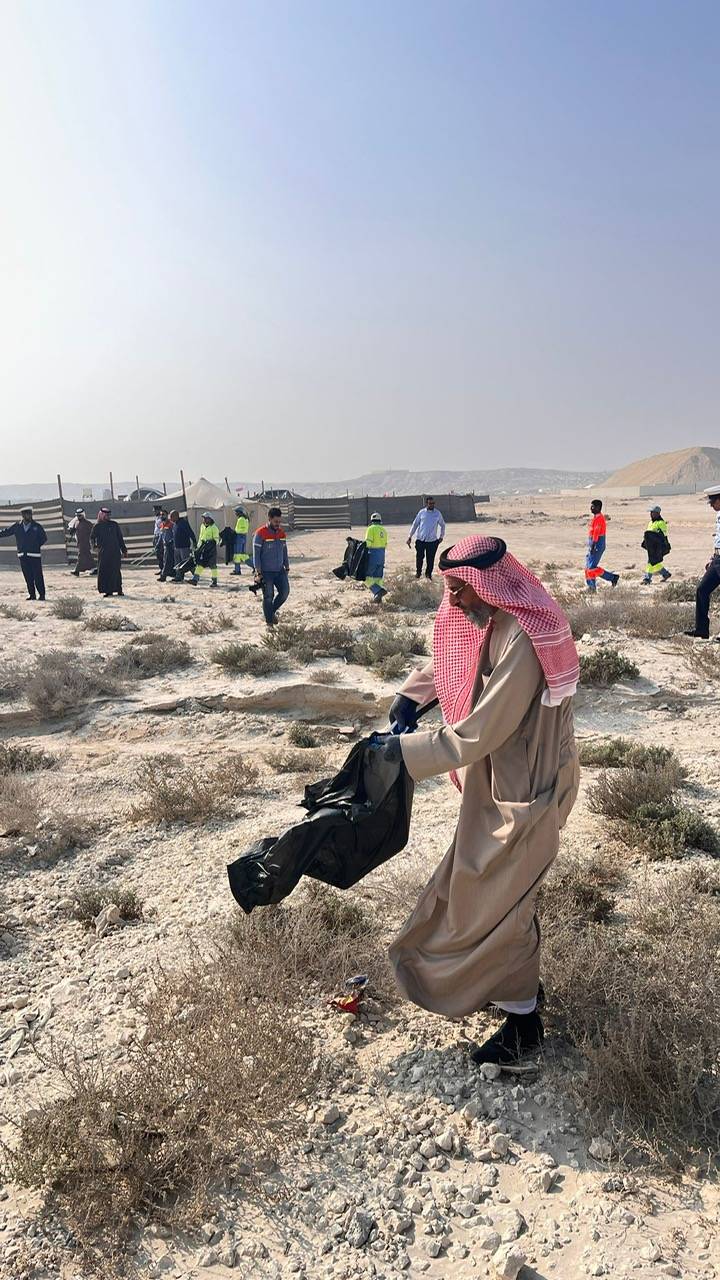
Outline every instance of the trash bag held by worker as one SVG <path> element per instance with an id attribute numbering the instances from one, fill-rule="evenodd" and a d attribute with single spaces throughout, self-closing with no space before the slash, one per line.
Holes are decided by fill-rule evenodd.
<path id="1" fill-rule="evenodd" d="M 351 577 L 361 582 L 365 581 L 368 561 L 368 549 L 364 540 L 347 537 L 346 542 L 346 549 L 342 564 L 331 571 L 335 576 L 342 580 Z"/>
<path id="2" fill-rule="evenodd" d="M 373 738 L 365 738 L 355 745 L 335 777 L 307 785 L 301 805 L 307 810 L 307 816 L 278 837 L 265 837 L 254 844 L 245 854 L 228 866 L 229 885 L 236 901 L 248 915 L 255 907 L 278 903 L 290 894 L 304 874 L 340 889 L 348 888 L 405 847 L 408 839 L 414 784 L 402 760 L 388 760 L 372 746 Z"/>

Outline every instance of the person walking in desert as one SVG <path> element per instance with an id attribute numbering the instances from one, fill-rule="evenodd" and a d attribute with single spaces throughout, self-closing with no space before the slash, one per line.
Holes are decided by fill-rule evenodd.
<path id="1" fill-rule="evenodd" d="M 418 1006 L 452 1017 L 466 1016 L 492 1003 L 506 1017 L 502 1027 L 472 1054 L 474 1062 L 511 1066 L 543 1044 L 544 1030 L 537 1004 L 540 987 L 540 936 L 536 913 L 537 892 L 558 851 L 559 835 L 577 796 L 579 772 L 571 703 L 579 675 L 578 659 L 567 618 L 537 578 L 508 552 L 503 540 L 471 535 L 447 550 L 438 562 L 446 590 L 435 621 L 432 662 L 408 677 L 389 713 L 395 736 L 388 735 L 380 750 L 401 758 L 415 781 L 449 772 L 462 797 L 454 839 L 390 951 L 400 989 Z M 443 713 L 444 725 L 427 732 L 414 732 L 420 711 L 437 697 Z"/>

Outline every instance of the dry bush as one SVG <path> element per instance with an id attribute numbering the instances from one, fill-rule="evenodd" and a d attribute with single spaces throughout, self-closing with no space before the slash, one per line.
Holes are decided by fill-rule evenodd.
<path id="1" fill-rule="evenodd" d="M 246 756 L 225 754 L 218 762 L 211 760 L 205 765 L 187 765 L 178 758 L 150 759 L 145 762 L 139 780 L 143 799 L 132 810 L 132 819 L 168 823 L 191 823 L 201 821 L 218 812 L 218 796 L 234 798 L 245 793 L 257 780 L 259 770 Z"/>
<path id="2" fill-rule="evenodd" d="M 18 606 L 4 603 L 0 605 L 0 616 L 10 620 L 25 622 L 33 620 L 34 616 L 31 611 L 22 609 Z"/>
<path id="3" fill-rule="evenodd" d="M 58 596 L 52 603 L 50 607 L 50 611 L 52 615 L 61 619 L 77 621 L 82 617 L 84 609 L 84 603 L 81 597 L 73 595 Z"/>
<path id="4" fill-rule="evenodd" d="M 325 685 L 334 685 L 339 683 L 340 679 L 340 674 L 336 669 L 324 668 L 314 672 L 314 682 Z"/>
<path id="5" fill-rule="evenodd" d="M 654 596 L 638 596 L 636 591 L 620 592 L 614 591 L 610 594 L 604 593 L 598 598 L 588 595 L 566 599 L 562 602 L 575 638 L 601 631 L 614 630 L 635 637 L 661 639 L 680 634 L 691 625 L 693 618 L 692 611 L 685 606 L 667 600 L 665 591 Z"/>
<path id="6" fill-rule="evenodd" d="M 288 621 L 273 629 L 264 637 L 264 643 L 271 651 L 287 653 L 300 662 L 311 662 L 317 657 L 332 653 L 347 657 L 351 653 L 354 643 L 354 636 L 352 631 L 344 625 L 328 621 L 313 625 Z"/>
<path id="7" fill-rule="evenodd" d="M 39 799 L 36 788 L 20 773 L 11 773 L 0 777 L 0 834 L 7 836 L 16 836 L 27 837 L 35 834 L 40 820 L 40 810 Z"/>
<path id="8" fill-rule="evenodd" d="M 389 595 L 384 599 L 383 606 L 386 611 L 435 612 L 439 606 L 443 592 L 442 582 L 434 582 L 416 578 L 415 574 L 409 571 L 401 571 L 387 577 L 385 584 Z"/>
<path id="9" fill-rule="evenodd" d="M 393 625 L 371 625 L 362 627 L 352 650 L 352 661 L 358 664 L 379 669 L 383 664 L 385 670 L 391 669 L 387 659 L 403 659 L 405 668 L 413 656 L 428 654 L 427 643 L 421 633 L 410 626 L 397 623 Z"/>
<path id="10" fill-rule="evenodd" d="M 196 635 L 211 634 L 233 629 L 235 625 L 235 621 L 232 615 L 221 610 L 217 610 L 193 617 L 189 625 L 190 632 Z"/>
<path id="11" fill-rule="evenodd" d="M 379 661 L 374 668 L 380 678 L 389 682 L 395 681 L 401 678 L 406 674 L 411 663 L 411 655 L 394 654 Z"/>
<path id="12" fill-rule="evenodd" d="M 22 743 L 0 743 L 0 776 L 16 773 L 27 773 L 55 768 L 57 762 L 56 757 L 40 749 L 27 746 Z"/>
<path id="13" fill-rule="evenodd" d="M 639 676 L 639 670 L 636 665 L 621 655 L 616 648 L 603 644 L 589 654 L 580 656 L 580 680 L 582 684 L 608 687 L 623 678 L 635 678 Z"/>
<path id="14" fill-rule="evenodd" d="M 311 607 L 314 612 L 324 613 L 329 612 L 337 612 L 339 608 L 339 597 L 326 593 L 315 597 L 311 600 Z"/>
<path id="15" fill-rule="evenodd" d="M 303 881 L 304 892 L 295 894 L 292 904 L 257 908 L 249 917 L 237 909 L 232 918 L 232 937 L 258 995 L 283 983 L 316 982 L 325 990 L 338 989 L 347 977 L 361 972 L 369 975 L 374 993 L 389 997 L 394 994 L 394 985 L 383 928 L 383 915 L 365 904 L 352 890 L 341 892 L 309 879 Z"/>
<path id="16" fill-rule="evenodd" d="M 613 892 L 623 880 L 622 872 L 616 859 L 605 855 L 594 855 L 588 858 L 581 858 L 575 855 L 561 854 L 553 865 L 538 894 L 538 908 L 541 919 L 546 915 L 551 919 L 566 912 L 580 928 L 592 922 L 605 923 L 612 914 L 615 907 L 615 896 Z"/>
<path id="17" fill-rule="evenodd" d="M 27 678 L 26 693 L 29 702 L 39 714 L 54 717 L 62 716 L 82 703 L 94 697 L 117 693 L 118 683 L 109 665 L 105 668 L 87 656 L 80 657 L 71 651 L 50 650 L 37 657 Z"/>
<path id="18" fill-rule="evenodd" d="M 127 616 L 113 612 L 96 611 L 90 614 L 84 621 L 84 629 L 93 632 L 111 632 L 140 630 Z"/>
<path id="19" fill-rule="evenodd" d="M 649 805 L 661 806 L 672 799 L 683 779 L 683 773 L 676 761 L 672 760 L 658 768 L 615 768 L 610 772 L 602 773 L 588 793 L 588 803 L 592 812 L 598 812 L 607 818 L 633 822 L 638 814 Z"/>
<path id="20" fill-rule="evenodd" d="M 140 635 L 135 636 L 118 650 L 108 664 L 108 673 L 127 679 L 152 677 L 188 667 L 192 661 L 191 651 L 187 643 L 177 639 L 169 633 L 147 632 Z"/>
<path id="21" fill-rule="evenodd" d="M 231 642 L 212 652 L 211 660 L 232 674 L 250 674 L 258 676 L 272 674 L 284 669 L 286 665 L 281 656 L 276 652 L 267 648 L 245 643 Z"/>
<path id="22" fill-rule="evenodd" d="M 60 857 L 88 844 L 94 830 L 94 825 L 81 813 L 60 813 L 54 812 L 47 817 L 40 820 L 36 833 L 38 852 L 45 857 Z"/>
<path id="23" fill-rule="evenodd" d="M 697 586 L 697 581 L 693 579 L 684 579 L 675 578 L 662 586 L 662 597 L 665 602 L 676 603 L 695 603 Z"/>
<path id="24" fill-rule="evenodd" d="M 671 749 L 657 745 L 648 746 L 619 737 L 613 737 L 595 741 L 585 741 L 578 744 L 580 765 L 592 767 L 617 768 L 626 767 L 655 770 L 671 763 L 683 776 L 686 772 Z"/>
<path id="25" fill-rule="evenodd" d="M 16 1149 L 3 1148 L 4 1174 L 22 1186 L 40 1189 L 78 1241 L 90 1250 L 121 1253 L 141 1217 L 177 1229 L 196 1227 L 211 1213 L 223 1179 L 246 1175 L 261 1190 L 260 1173 L 299 1129 L 300 1103 L 314 1085 L 313 1046 L 280 998 L 274 982 L 259 997 L 249 988 L 247 960 L 235 947 L 228 946 L 207 956 L 191 955 L 180 972 L 154 974 L 151 991 L 138 1010 L 146 1032 L 128 1048 L 126 1065 L 112 1075 L 99 1056 L 89 1061 L 54 1042 L 46 1078 L 58 1095 L 19 1120 Z"/>
<path id="26" fill-rule="evenodd" d="M 324 769 L 326 765 L 326 757 L 324 751 L 317 749 L 299 749 L 295 750 L 279 748 L 265 754 L 264 758 L 266 763 L 277 773 L 293 773 L 314 772 Z"/>
<path id="27" fill-rule="evenodd" d="M 617 822 L 618 835 L 628 847 L 640 849 L 651 861 L 681 856 L 688 850 L 699 850 L 715 855 L 720 853 L 720 836 L 715 828 L 695 811 L 677 802 L 675 794 L 684 777 L 684 769 L 674 757 L 658 768 L 616 768 L 610 773 L 603 773 L 588 794 L 588 801 L 592 809 Z"/>
<path id="28" fill-rule="evenodd" d="M 659 1160 L 717 1151 L 720 1140 L 720 1021 L 716 1015 L 720 996 L 720 970 L 716 962 L 720 946 L 720 898 L 690 893 L 687 881 L 663 891 L 662 901 L 653 906 L 646 929 L 643 918 L 609 925 L 589 923 L 579 927 L 573 912 L 558 897 L 544 913 L 543 963 L 550 1017 L 582 1053 L 583 1072 L 574 1072 L 568 1082 L 588 1109 L 594 1131 L 613 1126 L 620 1151 L 639 1150 Z"/>
<path id="29" fill-rule="evenodd" d="M 310 726 L 302 722 L 294 722 L 290 727 L 288 734 L 288 739 L 294 746 L 305 749 L 311 749 L 319 746 L 319 740 Z"/>
<path id="30" fill-rule="evenodd" d="M 688 647 L 686 658 L 691 671 L 705 680 L 720 681 L 720 646 L 704 644 L 693 644 Z"/>
<path id="31" fill-rule="evenodd" d="M 97 916 L 106 905 L 113 904 L 118 907 L 121 919 L 128 922 L 141 920 L 143 915 L 142 902 L 135 889 L 109 885 L 92 888 L 82 889 L 75 893 L 72 911 L 73 918 L 87 928 L 91 928 Z"/>
<path id="32" fill-rule="evenodd" d="M 0 700 L 11 702 L 18 701 L 23 694 L 26 677 L 26 671 L 14 662 L 5 662 L 0 668 Z"/>

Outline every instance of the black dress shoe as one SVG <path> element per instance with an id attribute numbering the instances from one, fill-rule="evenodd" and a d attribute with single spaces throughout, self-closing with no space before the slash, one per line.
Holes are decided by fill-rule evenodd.
<path id="1" fill-rule="evenodd" d="M 543 1023 L 538 1013 L 535 1011 L 527 1015 L 508 1014 L 505 1023 L 496 1033 L 470 1054 L 471 1060 L 477 1065 L 491 1063 L 503 1066 L 516 1066 L 526 1054 L 535 1053 L 542 1048 L 544 1037 Z"/>

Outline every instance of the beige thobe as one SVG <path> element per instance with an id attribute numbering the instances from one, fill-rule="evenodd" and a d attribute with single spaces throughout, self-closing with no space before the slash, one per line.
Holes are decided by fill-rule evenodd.
<path id="1" fill-rule="evenodd" d="M 458 724 L 401 736 L 403 757 L 410 774 L 417 781 L 455 769 L 462 784 L 462 802 L 453 842 L 390 950 L 400 988 L 416 1004 L 447 1016 L 462 1016 L 478 1010 L 491 1001 L 525 1001 L 536 996 L 539 978 L 539 930 L 535 909 L 537 891 L 558 850 L 560 832 L 576 798 L 579 776 L 570 698 L 555 706 L 543 705 L 544 677 L 530 640 L 513 616 L 498 610 L 480 653 L 471 713 Z M 410 677 L 401 690 L 422 706 L 435 697 L 432 663 Z"/>

